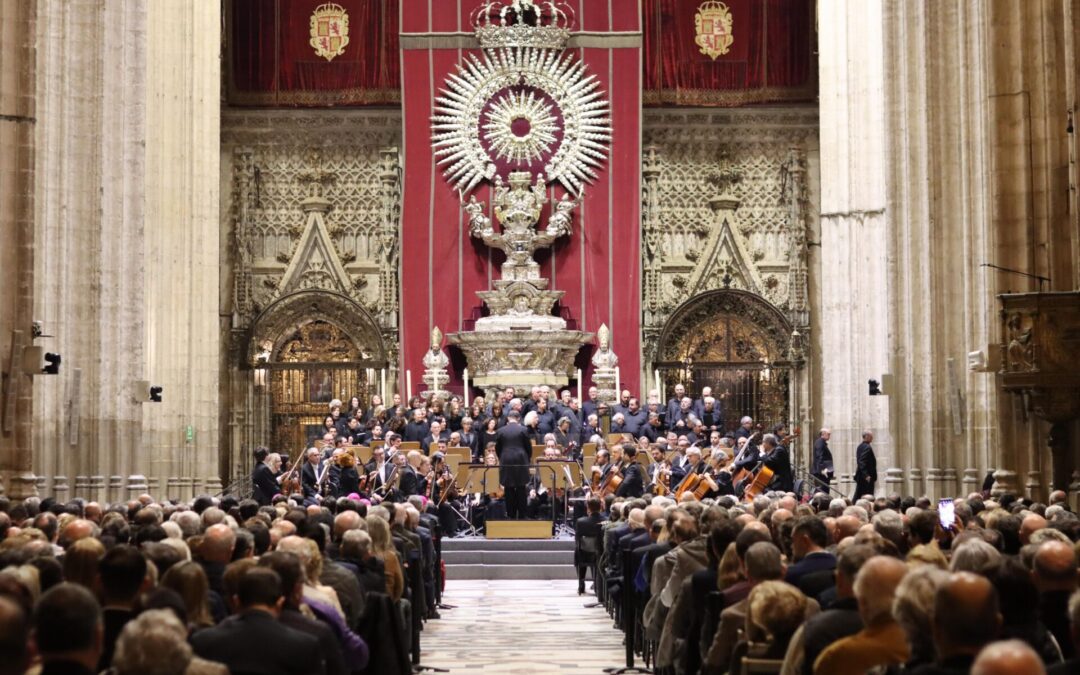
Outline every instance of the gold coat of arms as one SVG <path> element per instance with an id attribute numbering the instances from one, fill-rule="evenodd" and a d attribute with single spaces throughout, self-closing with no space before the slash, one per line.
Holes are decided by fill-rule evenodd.
<path id="1" fill-rule="evenodd" d="M 733 27 L 733 17 L 727 5 L 716 0 L 708 0 L 700 5 L 695 16 L 695 27 L 696 33 L 695 42 L 700 48 L 700 52 L 715 60 L 719 56 L 727 54 L 734 42 Z"/>
<path id="2" fill-rule="evenodd" d="M 335 3 L 327 3 L 317 6 L 310 18 L 310 44 L 315 51 L 316 55 L 325 58 L 328 62 L 344 53 L 345 48 L 349 43 L 348 31 L 349 27 L 349 19 L 347 13 L 343 7 Z"/>

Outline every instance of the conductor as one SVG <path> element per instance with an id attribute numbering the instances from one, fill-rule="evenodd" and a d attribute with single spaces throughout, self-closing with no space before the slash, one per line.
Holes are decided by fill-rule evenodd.
<path id="1" fill-rule="evenodd" d="M 496 454 L 499 460 L 500 470 L 500 480 L 505 491 L 505 500 L 508 519 L 524 519 L 527 502 L 527 485 L 529 478 L 529 468 L 531 440 L 528 432 L 520 422 L 520 414 L 516 409 L 507 414 L 507 424 L 496 433 Z"/>

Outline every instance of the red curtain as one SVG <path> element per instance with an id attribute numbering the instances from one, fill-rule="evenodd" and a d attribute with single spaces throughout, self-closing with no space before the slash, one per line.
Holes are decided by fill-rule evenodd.
<path id="1" fill-rule="evenodd" d="M 698 0 L 643 0 L 644 83 L 643 102 L 648 105 L 737 106 L 756 103 L 810 101 L 816 98 L 814 0 L 727 0 L 723 3 L 731 16 L 733 41 L 727 53 L 714 58 L 704 53 L 695 41 L 698 35 L 695 23 L 697 12 L 717 4 Z"/>
<path id="2" fill-rule="evenodd" d="M 330 60 L 318 55 L 310 43 L 312 17 L 317 7 L 327 3 L 322 0 L 230 0 L 226 5 L 228 72 L 228 102 L 233 105 L 326 106 L 395 104 L 400 101 L 398 33 L 399 0 L 335 0 L 348 16 L 348 42 L 343 53 Z"/>
<path id="3" fill-rule="evenodd" d="M 595 180 L 585 189 L 583 202 L 574 213 L 574 235 L 560 239 L 552 250 L 536 255 L 543 275 L 551 281 L 551 288 L 566 292 L 558 306 L 577 329 L 594 332 L 604 323 L 612 330 L 612 348 L 619 356 L 622 386 L 638 393 L 641 346 L 640 264 L 641 90 L 641 50 L 638 46 L 592 47 L 572 49 L 598 79 L 611 105 L 613 137 L 609 158 Z M 483 306 L 475 291 L 489 289 L 499 277 L 503 257 L 470 236 L 460 201 L 432 159 L 431 122 L 433 96 L 469 49 L 435 46 L 403 50 L 404 191 L 401 227 L 402 265 L 401 369 L 411 371 L 416 391 L 432 325 L 447 333 L 469 329 Z M 445 1 L 403 0 L 402 31 L 406 33 L 450 33 L 468 30 L 479 0 Z M 580 29 L 592 33 L 635 33 L 640 30 L 638 0 L 569 0 Z M 456 348 L 451 348 L 450 391 L 459 392 L 464 358 Z M 589 345 L 578 353 L 577 365 L 585 371 L 584 390 L 591 382 L 590 358 L 596 346 Z M 475 197 L 490 205 L 491 187 L 484 184 L 475 190 Z M 552 198 L 559 199 L 563 190 L 554 187 Z"/>

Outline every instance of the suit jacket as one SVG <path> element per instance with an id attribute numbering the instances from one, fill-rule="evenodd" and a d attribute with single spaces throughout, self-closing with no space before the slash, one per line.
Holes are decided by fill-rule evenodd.
<path id="1" fill-rule="evenodd" d="M 814 662 L 824 649 L 841 639 L 858 633 L 864 626 L 858 611 L 857 603 L 854 598 L 841 598 L 833 608 L 825 611 L 810 619 L 804 624 L 802 636 L 803 650 L 803 675 L 812 675 Z"/>
<path id="2" fill-rule="evenodd" d="M 419 494 L 420 488 L 420 478 L 415 469 L 407 463 L 399 469 L 401 476 L 397 491 L 400 501 L 404 501 L 411 495 Z"/>
<path id="3" fill-rule="evenodd" d="M 774 476 L 770 484 L 771 489 L 787 492 L 794 491 L 794 481 L 789 452 L 784 446 L 777 446 L 764 460 L 764 465 L 774 472 Z"/>
<path id="4" fill-rule="evenodd" d="M 616 492 L 616 496 L 621 497 L 641 497 L 644 493 L 645 482 L 643 476 L 643 471 L 641 466 L 637 461 L 632 461 L 622 468 L 622 481 Z"/>
<path id="5" fill-rule="evenodd" d="M 260 462 L 255 468 L 252 474 L 252 481 L 254 489 L 253 493 L 253 497 L 261 506 L 271 505 L 273 496 L 280 491 L 280 489 L 271 469 L 264 463 Z"/>
<path id="6" fill-rule="evenodd" d="M 318 641 L 320 652 L 323 658 L 323 664 L 327 675 L 347 675 L 350 671 L 346 667 L 341 648 L 333 632 L 330 627 L 316 620 L 307 618 L 300 611 L 286 609 L 281 612 L 279 622 L 289 628 L 315 637 Z M 366 664 L 366 657 L 364 663 L 361 668 Z"/>
<path id="7" fill-rule="evenodd" d="M 265 612 L 255 610 L 243 612 L 222 622 L 217 626 L 197 632 L 190 639 L 195 652 L 200 657 L 225 664 L 233 675 L 262 673 L 266 675 L 293 674 L 303 675 L 325 672 L 317 638 L 287 627 Z"/>
<path id="8" fill-rule="evenodd" d="M 857 447 L 856 456 L 856 464 L 855 481 L 861 483 L 873 483 L 877 481 L 876 458 L 871 444 L 864 442 Z"/>
<path id="9" fill-rule="evenodd" d="M 305 459 L 301 468 L 301 484 L 304 500 L 311 499 L 318 495 L 317 478 L 315 467 Z"/>
<path id="10" fill-rule="evenodd" d="M 827 469 L 831 470 L 834 468 L 832 454 L 825 439 L 819 437 L 814 443 L 811 470 L 811 474 L 821 474 Z"/>
<path id="11" fill-rule="evenodd" d="M 813 673 L 823 675 L 859 675 L 876 666 L 882 665 L 903 664 L 909 657 L 909 651 L 904 632 L 895 621 L 889 620 L 883 623 L 864 628 L 854 635 L 838 640 L 824 650 L 816 660 Z"/>
<path id="12" fill-rule="evenodd" d="M 529 476 L 527 466 L 530 460 L 530 452 L 532 443 L 527 429 L 520 424 L 509 423 L 497 432 L 496 439 L 496 453 L 500 462 L 500 481 L 504 487 L 518 487 L 527 485 Z"/>

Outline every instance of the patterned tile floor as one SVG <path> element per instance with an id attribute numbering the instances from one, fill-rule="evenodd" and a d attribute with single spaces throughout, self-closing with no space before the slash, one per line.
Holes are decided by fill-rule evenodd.
<path id="1" fill-rule="evenodd" d="M 494 580 L 472 581 L 449 581 L 442 601 L 456 608 L 441 611 L 442 619 L 427 622 L 421 637 L 422 665 L 450 668 L 453 674 L 475 673 L 509 675 L 556 673 L 570 675 L 602 673 L 604 668 L 626 665 L 621 632 L 613 628 L 613 623 L 603 608 L 584 608 L 593 596 L 577 596 L 575 580 Z"/>

